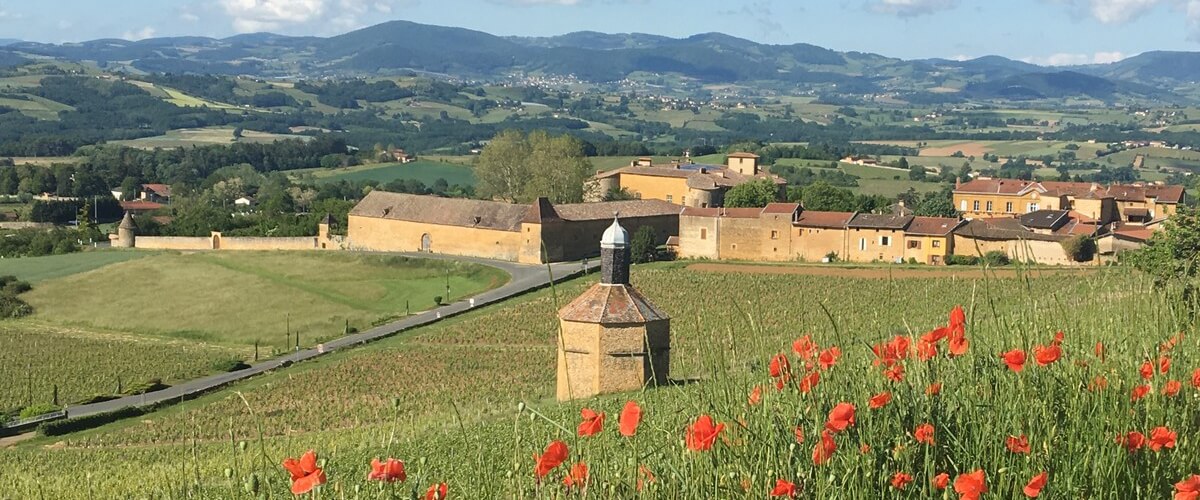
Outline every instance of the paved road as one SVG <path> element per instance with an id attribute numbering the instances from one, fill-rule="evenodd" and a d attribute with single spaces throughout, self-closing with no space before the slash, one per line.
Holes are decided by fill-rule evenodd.
<path id="1" fill-rule="evenodd" d="M 217 374 L 184 382 L 160 391 L 108 401 L 70 407 L 66 409 L 68 417 L 77 417 L 113 411 L 126 407 L 152 405 L 161 402 L 186 399 L 197 394 L 298 362 L 314 358 L 343 348 L 357 346 L 462 313 L 471 309 L 470 301 L 465 299 L 454 303 L 363 332 L 344 336 L 324 343 L 322 350 L 304 349 L 260 363 L 239 371 Z M 474 296 L 474 308 L 496 303 L 548 285 L 551 281 L 557 282 L 577 276 L 585 269 L 580 262 L 535 266 L 482 259 L 421 254 L 400 254 L 405 256 L 472 262 L 492 266 L 508 272 L 513 278 L 506 285 Z M 588 260 L 588 270 L 598 267 L 599 259 Z"/>

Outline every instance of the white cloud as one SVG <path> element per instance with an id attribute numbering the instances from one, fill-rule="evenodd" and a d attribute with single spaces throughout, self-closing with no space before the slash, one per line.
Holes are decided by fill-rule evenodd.
<path id="1" fill-rule="evenodd" d="M 870 9 L 876 12 L 895 15 L 899 17 L 913 17 L 933 13 L 939 11 L 952 9 L 958 6 L 958 0 L 872 0 L 868 5 Z"/>
<path id="2" fill-rule="evenodd" d="M 136 41 L 151 38 L 156 34 L 156 30 L 153 27 L 147 26 L 137 31 L 127 31 L 120 37 L 125 40 Z"/>
<path id="3" fill-rule="evenodd" d="M 356 28 L 379 21 L 371 18 L 370 14 L 388 14 L 392 12 L 393 6 L 403 0 L 219 0 L 220 5 L 226 15 L 231 19 L 234 29 L 239 32 L 251 32 L 283 30 L 293 26 L 321 24 L 325 31 L 331 29 L 338 31 Z"/>
<path id="4" fill-rule="evenodd" d="M 1034 56 L 1021 58 L 1022 61 L 1043 66 L 1064 66 L 1094 64 L 1106 64 L 1119 61 L 1125 58 L 1124 54 L 1117 51 L 1111 52 L 1097 52 L 1091 55 L 1082 53 L 1057 53 L 1046 56 Z"/>
<path id="5" fill-rule="evenodd" d="M 1190 34 L 1189 39 L 1200 42 L 1200 0 L 1189 0 L 1186 5 L 1186 12 L 1187 22 Z"/>
<path id="6" fill-rule="evenodd" d="M 1121 24 L 1136 19 L 1158 5 L 1161 0 L 1090 0 L 1090 10 L 1092 16 L 1103 24 Z"/>

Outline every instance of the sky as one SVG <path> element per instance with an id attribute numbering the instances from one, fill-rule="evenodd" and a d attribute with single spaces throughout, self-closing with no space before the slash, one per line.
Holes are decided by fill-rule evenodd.
<path id="1" fill-rule="evenodd" d="M 267 31 L 280 34 L 329 36 L 390 20 L 469 28 L 499 35 L 549 36 L 584 30 L 612 33 L 636 32 L 682 37 L 704 32 L 720 32 L 764 43 L 779 44 L 808 43 L 842 51 L 861 51 L 908 59 L 936 57 L 962 59 L 994 54 L 1044 65 L 1105 63 L 1153 50 L 1200 50 L 1200 0 L 752 0 L 741 2 L 726 0 L 40 0 L 0 0 L 0 37 L 54 43 L 108 38 L 141 39 L 151 37 L 192 35 L 224 37 L 240 33 Z"/>

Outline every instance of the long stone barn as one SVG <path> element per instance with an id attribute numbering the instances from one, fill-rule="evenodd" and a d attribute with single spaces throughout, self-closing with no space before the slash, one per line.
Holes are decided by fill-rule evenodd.
<path id="1" fill-rule="evenodd" d="M 531 204 L 512 204 L 499 202 L 402 194 L 375 190 L 371 192 L 349 212 L 346 247 L 355 250 L 401 252 L 425 252 L 529 263 L 574 261 L 599 255 L 595 243 L 612 222 L 614 213 L 619 213 L 622 222 L 633 235 L 644 225 L 654 229 L 657 245 L 678 234 L 681 206 L 659 200 L 641 200 L 555 205 L 543 197 Z"/>

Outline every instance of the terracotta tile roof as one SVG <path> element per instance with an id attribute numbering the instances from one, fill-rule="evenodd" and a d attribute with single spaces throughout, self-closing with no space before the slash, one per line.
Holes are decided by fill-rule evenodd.
<path id="1" fill-rule="evenodd" d="M 791 214 L 800 209 L 800 205 L 797 203 L 770 203 L 761 212 L 765 214 Z"/>
<path id="2" fill-rule="evenodd" d="M 836 229 L 844 229 L 849 221 L 853 218 L 855 214 L 850 212 L 841 212 L 815 211 L 803 210 L 794 224 L 794 226 Z"/>
<path id="3" fill-rule="evenodd" d="M 522 221 L 526 223 L 543 223 L 561 220 L 561 218 L 553 206 L 547 198 L 539 197 L 530 207 Z"/>
<path id="4" fill-rule="evenodd" d="M 574 322 L 604 324 L 632 324 L 668 320 L 668 316 L 653 305 L 633 287 L 624 285 L 610 285 L 596 284 L 558 312 L 561 320 Z"/>
<path id="5" fill-rule="evenodd" d="M 123 201 L 119 203 L 124 211 L 149 211 L 163 208 L 165 205 L 155 202 L 140 200 L 135 200 L 131 201 Z"/>
<path id="6" fill-rule="evenodd" d="M 906 234 L 937 236 L 944 236 L 949 234 L 964 222 L 959 219 L 953 218 L 932 217 L 916 216 L 906 230 Z"/>
<path id="7" fill-rule="evenodd" d="M 1096 199 L 1112 197 L 1119 201 L 1143 201 L 1147 198 L 1155 198 L 1163 203 L 1174 204 L 1181 203 L 1185 194 L 1184 187 L 1173 185 L 1136 184 L 1114 184 L 1106 187 L 1093 182 L 1027 181 L 1011 179 L 987 178 L 977 178 L 959 185 L 954 191 L 962 193 L 1005 194 L 1019 194 L 1028 188 L 1038 189 L 1048 195 L 1055 196 L 1070 196 L 1075 198 Z"/>
<path id="8" fill-rule="evenodd" d="M 1141 226 L 1136 226 L 1124 225 L 1111 232 L 1115 237 L 1131 241 L 1144 242 L 1150 239 L 1156 231 L 1154 229 Z"/>
<path id="9" fill-rule="evenodd" d="M 143 190 L 151 191 L 165 197 L 171 197 L 171 190 L 170 186 L 166 184 L 161 184 L 154 183 L 150 184 L 142 184 Z"/>
<path id="10" fill-rule="evenodd" d="M 569 221 L 579 221 L 613 219 L 614 213 L 618 213 L 620 218 L 679 215 L 683 207 L 665 201 L 653 199 L 635 200 L 588 203 L 552 205 L 554 209 L 562 219 Z"/>
<path id="11" fill-rule="evenodd" d="M 914 217 L 910 215 L 877 214 L 859 213 L 847 224 L 847 228 L 868 229 L 904 229 L 913 221 Z"/>
<path id="12" fill-rule="evenodd" d="M 1011 179 L 987 178 L 978 178 L 963 183 L 956 188 L 954 192 L 969 193 L 998 194 L 1019 194 L 1027 188 L 1032 187 L 1037 188 L 1037 183 L 1030 181 Z"/>
<path id="13" fill-rule="evenodd" d="M 726 156 L 733 158 L 745 158 L 756 159 L 760 158 L 760 156 L 752 153 L 744 152 L 734 152 L 736 153 L 731 153 Z"/>
<path id="14" fill-rule="evenodd" d="M 354 216 L 367 217 L 451 226 L 468 227 L 517 232 L 530 207 L 529 205 L 516 205 L 507 203 L 477 200 L 446 198 L 395 193 L 373 190 L 348 213 Z"/>

